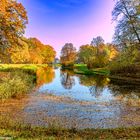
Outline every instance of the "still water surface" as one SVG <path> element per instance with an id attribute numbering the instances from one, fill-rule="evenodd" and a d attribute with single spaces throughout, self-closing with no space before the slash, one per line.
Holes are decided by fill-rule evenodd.
<path id="1" fill-rule="evenodd" d="M 138 85 L 136 88 L 133 86 L 129 85 L 125 85 L 119 86 L 111 84 L 111 80 L 107 77 L 99 76 L 95 75 L 93 76 L 77 75 L 72 72 L 73 71 L 63 70 L 63 72 L 60 68 L 54 69 L 54 70 L 50 68 L 50 74 L 48 73 L 46 74 L 53 75 L 51 80 L 43 83 L 42 84 L 39 88 L 38 91 L 40 94 L 51 94 L 59 96 L 64 96 L 72 98 L 76 100 L 83 101 L 105 102 L 109 102 L 116 99 L 117 96 L 124 96 L 127 98 L 131 98 L 129 97 L 136 98 L 140 98 L 139 89 Z M 40 76 L 41 75 L 37 76 L 40 77 Z"/>

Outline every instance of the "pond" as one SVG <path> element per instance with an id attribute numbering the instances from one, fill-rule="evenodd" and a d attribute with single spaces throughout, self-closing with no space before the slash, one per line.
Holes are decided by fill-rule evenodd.
<path id="1" fill-rule="evenodd" d="M 140 126 L 140 87 L 135 85 L 129 85 L 121 84 L 122 80 L 114 84 L 108 77 L 96 75 L 91 76 L 79 75 L 74 74 L 73 71 L 63 70 L 62 71 L 60 67 L 56 68 L 46 67 L 48 68 L 40 68 L 37 72 L 37 86 L 35 91 L 27 97 L 21 100 L 11 101 L 13 103 L 4 103 L 0 105 L 0 109 L 1 113 L 16 116 L 18 121 L 20 117 L 20 120 L 24 123 L 33 125 L 38 126 L 46 126 L 51 125 L 73 128 L 112 128 L 121 127 Z M 4 108 L 6 108 L 7 112 L 3 112 Z"/>
<path id="2" fill-rule="evenodd" d="M 39 84 L 38 93 L 43 94 L 43 95 L 50 94 L 58 96 L 62 96 L 69 97 L 76 100 L 81 101 L 85 101 L 104 102 L 109 102 L 114 100 L 118 98 L 117 97 L 121 96 L 125 96 L 125 98 L 128 98 L 139 99 L 140 95 L 139 90 L 140 92 L 140 88 L 139 86 L 131 85 L 124 85 L 122 80 L 120 81 L 118 85 L 116 85 L 112 84 L 110 79 L 108 77 L 96 75 L 92 75 L 88 76 L 84 75 L 75 75 L 73 71 L 65 70 L 61 70 L 61 68 L 57 68 L 55 69 L 49 68 L 49 70 L 45 71 L 46 75 L 45 80 L 44 79 L 44 73 L 41 80 L 41 75 L 39 71 L 38 74 L 38 78 L 37 78 L 39 82 L 36 83 L 42 83 L 40 84 Z M 42 74 L 42 69 L 41 72 Z"/>

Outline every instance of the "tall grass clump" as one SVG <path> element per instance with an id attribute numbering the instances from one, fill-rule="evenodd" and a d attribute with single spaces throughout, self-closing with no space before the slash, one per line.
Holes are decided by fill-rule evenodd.
<path id="1" fill-rule="evenodd" d="M 33 75 L 30 75 L 22 71 L 18 71 L 14 72 L 11 72 L 7 73 L 7 75 L 1 78 L 0 81 L 0 99 L 14 98 L 19 97 L 22 95 L 26 94 L 32 89 L 33 85 L 33 79 L 34 79 Z"/>

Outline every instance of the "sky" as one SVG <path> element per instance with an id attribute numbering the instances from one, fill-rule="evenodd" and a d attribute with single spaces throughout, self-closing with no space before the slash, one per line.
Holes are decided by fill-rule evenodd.
<path id="1" fill-rule="evenodd" d="M 114 32 L 114 24 L 112 21 L 111 11 L 112 12 L 114 5 L 114 4 L 113 0 L 19 0 L 24 6 L 28 14 L 29 22 L 26 29 L 25 36 L 28 37 L 35 37 L 37 38 L 45 44 L 49 44 L 54 47 L 54 48 L 57 52 L 57 56 L 61 55 L 60 54 L 61 49 L 64 45 L 66 43 L 73 43 L 76 48 L 78 49 L 81 45 L 88 44 L 92 41 L 92 38 L 97 36 L 101 36 L 104 38 L 105 42 L 111 42 Z"/>

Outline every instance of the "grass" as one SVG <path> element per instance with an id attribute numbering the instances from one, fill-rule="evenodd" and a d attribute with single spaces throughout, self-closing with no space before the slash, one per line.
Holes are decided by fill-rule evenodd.
<path id="1" fill-rule="evenodd" d="M 77 74 L 91 75 L 95 75 L 93 74 L 100 75 L 109 75 L 110 73 L 111 72 L 107 69 L 103 68 L 98 68 L 89 70 L 85 64 L 75 64 L 74 67 L 74 72 Z"/>
<path id="2" fill-rule="evenodd" d="M 18 71 L 20 70 L 13 72 L 9 72 L 5 75 L 1 77 L 0 82 L 0 99 L 5 99 L 9 98 L 20 97 L 22 95 L 26 94 L 32 89 L 33 85 L 34 77 L 33 75 L 29 75 L 29 74 L 22 71 Z"/>
<path id="3" fill-rule="evenodd" d="M 8 121 L 6 122 L 4 121 L 0 126 L 0 136 L 3 137 L 8 137 L 15 140 L 19 140 L 17 139 L 24 140 L 63 140 L 93 140 L 91 139 L 98 140 L 100 139 L 105 140 L 117 140 L 121 139 L 126 140 L 135 140 L 133 139 L 138 140 L 140 137 L 140 128 L 138 127 L 130 128 L 126 128 L 108 129 L 82 129 L 78 130 L 74 128 L 68 129 L 63 128 L 56 126 L 58 127 L 53 126 L 45 127 L 33 127 L 29 125 L 25 125 L 17 124 L 16 125 L 12 122 Z"/>
<path id="4" fill-rule="evenodd" d="M 39 67 L 45 67 L 49 65 L 46 64 L 0 64 L 0 71 L 5 72 L 7 72 L 17 70 L 22 70 L 26 72 L 33 73 L 35 73 Z"/>
<path id="5" fill-rule="evenodd" d="M 32 87 L 36 78 L 36 73 L 37 69 L 41 67 L 45 67 L 49 65 L 45 64 L 39 65 L 33 64 L 0 64 L 0 83 L 0 99 L 4 99 L 16 97 L 20 97 L 20 95 L 23 95 L 28 93 Z"/>

